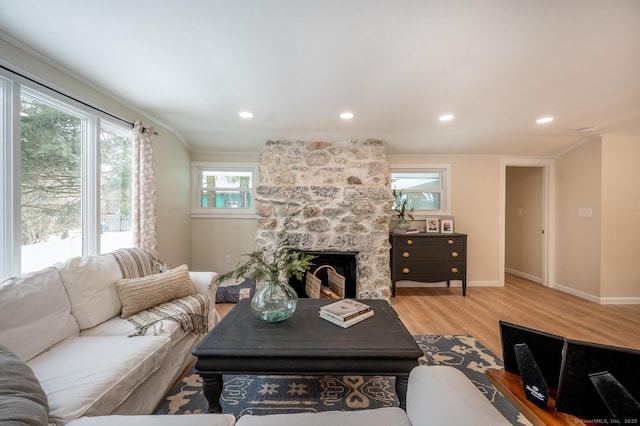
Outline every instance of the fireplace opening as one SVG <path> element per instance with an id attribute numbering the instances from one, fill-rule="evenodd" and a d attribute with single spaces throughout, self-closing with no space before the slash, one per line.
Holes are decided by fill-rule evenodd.
<path id="1" fill-rule="evenodd" d="M 345 298 L 356 298 L 357 266 L 357 253 L 343 252 L 317 251 L 296 251 L 298 252 L 315 256 L 313 260 L 313 265 L 309 271 L 312 275 L 320 266 L 329 265 L 333 267 L 337 273 L 345 277 Z M 305 291 L 305 279 L 299 280 L 292 276 L 289 280 L 289 284 L 294 288 L 297 293 L 299 298 L 307 298 Z M 327 268 L 322 268 L 314 275 L 321 280 L 326 287 L 328 282 L 327 275 Z"/>

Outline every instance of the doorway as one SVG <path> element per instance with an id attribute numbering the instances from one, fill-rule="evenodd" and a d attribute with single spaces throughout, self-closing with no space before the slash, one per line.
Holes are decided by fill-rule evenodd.
<path id="1" fill-rule="evenodd" d="M 505 271 L 538 283 L 542 283 L 542 264 L 543 250 L 542 245 L 544 236 L 542 198 L 543 169 L 539 167 L 508 166 L 506 172 L 505 225 Z"/>
<path id="2" fill-rule="evenodd" d="M 551 210 L 553 170 L 553 160 L 523 159 L 502 159 L 501 164 L 501 189 L 500 230 L 500 273 L 499 284 L 504 287 L 504 273 L 508 272 L 546 286 L 550 285 L 551 267 L 551 253 L 552 219 Z"/>

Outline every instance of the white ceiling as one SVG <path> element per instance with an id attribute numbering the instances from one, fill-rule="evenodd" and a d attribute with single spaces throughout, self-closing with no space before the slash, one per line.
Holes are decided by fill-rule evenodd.
<path id="1" fill-rule="evenodd" d="M 350 138 L 379 138 L 385 140 L 388 154 L 463 154 L 533 156 L 554 156 L 594 134 L 640 135 L 640 0 L 189 0 L 0 0 L 0 31 L 174 130 L 193 151 L 259 152 L 267 139 L 338 140 Z M 556 118 L 551 124 L 537 125 L 534 120 L 550 114 Z M 240 119 L 237 112 L 248 109 L 256 115 L 252 120 Z M 347 123 L 338 114 L 349 109 L 356 117 Z M 455 120 L 444 123 L 437 119 L 442 113 L 453 113 Z M 578 133 L 583 127 L 596 127 L 596 132 Z"/>

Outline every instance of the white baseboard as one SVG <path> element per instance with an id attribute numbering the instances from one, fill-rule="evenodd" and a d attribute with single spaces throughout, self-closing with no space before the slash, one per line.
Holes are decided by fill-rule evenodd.
<path id="1" fill-rule="evenodd" d="M 569 287 L 564 286 L 556 283 L 553 283 L 550 287 L 569 294 L 585 299 L 592 302 L 600 304 L 600 298 L 597 296 Z"/>
<path id="2" fill-rule="evenodd" d="M 590 301 L 596 303 L 605 305 L 606 304 L 640 304 L 640 297 L 601 297 L 584 292 L 568 287 L 555 283 L 550 287 L 564 292 Z"/>
<path id="3" fill-rule="evenodd" d="M 601 304 L 640 304 L 640 297 L 602 297 L 604 298 L 600 298 Z"/>
<path id="4" fill-rule="evenodd" d="M 543 284 L 543 281 L 541 277 L 529 274 L 519 271 L 508 268 L 505 268 L 505 272 L 528 280 L 539 284 Z"/>

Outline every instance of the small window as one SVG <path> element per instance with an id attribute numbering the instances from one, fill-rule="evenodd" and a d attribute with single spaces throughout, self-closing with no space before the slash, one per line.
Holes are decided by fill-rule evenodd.
<path id="1" fill-rule="evenodd" d="M 409 206 L 414 208 L 414 215 L 418 215 L 449 214 L 449 208 L 448 202 L 449 198 L 449 193 L 448 176 L 450 173 L 450 166 L 441 166 L 443 167 L 415 168 L 392 167 L 391 178 L 391 188 L 397 191 L 402 191 L 403 195 L 408 201 Z"/>
<path id="2" fill-rule="evenodd" d="M 193 204 L 193 214 L 197 216 L 214 217 L 253 217 L 255 213 L 254 202 L 254 192 L 257 175 L 257 165 L 253 164 L 223 163 L 191 163 L 194 177 Z"/>

